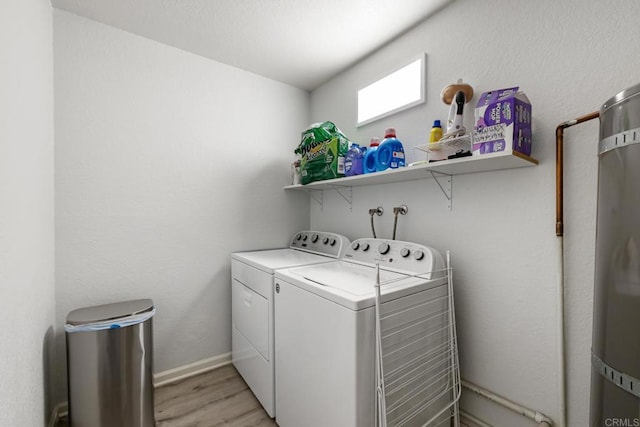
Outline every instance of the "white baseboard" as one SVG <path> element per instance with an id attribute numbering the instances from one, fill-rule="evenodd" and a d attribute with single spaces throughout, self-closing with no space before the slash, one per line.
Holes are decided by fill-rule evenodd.
<path id="1" fill-rule="evenodd" d="M 169 370 L 154 374 L 154 387 L 159 387 L 210 371 L 227 365 L 231 363 L 231 353 L 226 353 L 214 357 L 201 360 Z"/>
<path id="2" fill-rule="evenodd" d="M 165 371 L 153 374 L 153 378 L 154 388 L 160 387 L 169 384 L 188 378 L 231 364 L 231 353 L 226 353 L 217 356 L 201 360 L 185 365 Z M 64 401 L 56 405 L 52 411 L 48 427 L 54 427 L 62 417 L 68 414 L 68 402 Z"/>

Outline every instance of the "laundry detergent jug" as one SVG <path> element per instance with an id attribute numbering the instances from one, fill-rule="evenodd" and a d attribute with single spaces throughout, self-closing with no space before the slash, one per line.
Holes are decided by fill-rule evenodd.
<path id="1" fill-rule="evenodd" d="M 385 139 L 380 144 L 375 155 L 376 171 L 382 171 L 391 168 L 393 169 L 405 166 L 405 155 L 403 145 L 396 137 L 396 132 L 394 128 L 387 128 L 385 131 Z"/>
<path id="2" fill-rule="evenodd" d="M 370 144 L 364 155 L 363 161 L 363 165 L 364 173 L 372 173 L 377 171 L 376 162 L 376 152 L 378 147 L 380 143 L 379 138 L 375 137 L 371 139 Z"/>
<path id="3" fill-rule="evenodd" d="M 356 175 L 363 174 L 363 166 L 364 150 L 358 145 L 360 144 L 353 143 L 350 148 L 346 155 L 345 160 L 345 176 L 352 176 Z"/>

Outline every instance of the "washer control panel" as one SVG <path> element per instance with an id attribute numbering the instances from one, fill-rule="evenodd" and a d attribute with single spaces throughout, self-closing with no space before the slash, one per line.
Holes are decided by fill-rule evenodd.
<path id="1" fill-rule="evenodd" d="M 379 263 L 381 267 L 389 268 L 418 274 L 431 272 L 444 269 L 445 265 L 442 255 L 436 250 L 430 247 L 415 243 L 394 240 L 367 238 L 354 240 L 346 251 L 344 258 L 348 260 L 370 264 L 374 264 Z"/>
<path id="2" fill-rule="evenodd" d="M 334 258 L 342 258 L 350 243 L 350 241 L 344 236 L 336 233 L 316 231 L 300 231 L 294 235 L 290 244 L 290 248 L 330 256 Z"/>

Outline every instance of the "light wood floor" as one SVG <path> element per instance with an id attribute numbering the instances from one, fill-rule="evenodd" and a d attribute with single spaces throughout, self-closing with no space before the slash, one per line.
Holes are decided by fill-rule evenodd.
<path id="1" fill-rule="evenodd" d="M 156 388 L 154 396 L 156 427 L 269 427 L 278 425 L 267 414 L 236 370 L 231 364 L 212 371 L 171 384 Z M 68 422 L 65 415 L 55 427 L 68 427 Z"/>
<path id="2" fill-rule="evenodd" d="M 212 427 L 216 426 L 235 427 L 264 427 L 277 425 L 266 413 L 246 384 L 232 365 L 228 365 L 210 372 L 157 388 L 154 395 L 156 427 Z M 66 417 L 58 423 L 57 427 L 68 427 Z"/>

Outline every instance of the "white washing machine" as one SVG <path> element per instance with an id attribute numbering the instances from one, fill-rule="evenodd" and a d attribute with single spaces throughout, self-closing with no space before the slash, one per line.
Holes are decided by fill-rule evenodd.
<path id="1" fill-rule="evenodd" d="M 436 250 L 419 244 L 381 239 L 360 239 L 352 242 L 343 259 L 329 263 L 278 270 L 275 275 L 276 389 L 277 422 L 280 427 L 374 426 L 375 422 L 376 381 L 375 356 L 375 302 L 376 262 L 380 265 L 381 300 L 384 310 L 391 311 L 391 333 L 423 334 L 418 338 L 396 343 L 398 350 L 388 348 L 392 359 L 387 366 L 390 375 L 409 359 L 405 350 L 418 354 L 431 353 L 430 348 L 443 347 L 450 338 L 441 332 L 449 322 L 445 308 L 449 289 L 443 258 Z M 388 417 L 404 416 L 418 405 L 418 400 L 394 401 L 393 391 L 386 396 Z M 409 369 L 396 381 L 409 384 L 418 380 L 423 381 L 431 368 L 423 363 Z M 426 392 L 406 387 L 402 391 L 418 398 L 435 396 L 431 389 Z M 421 425 L 417 419 L 405 425 Z M 414 347 L 419 340 L 422 347 Z M 385 346 L 393 344 L 390 340 Z"/>
<path id="2" fill-rule="evenodd" d="M 274 312 L 273 296 L 274 292 L 274 272 L 282 268 L 330 262 L 341 257 L 349 246 L 349 240 L 344 236 L 334 233 L 311 231 L 301 231 L 292 238 L 289 248 L 232 253 L 232 361 L 237 369 L 269 415 L 274 418 L 275 414 Z"/>

